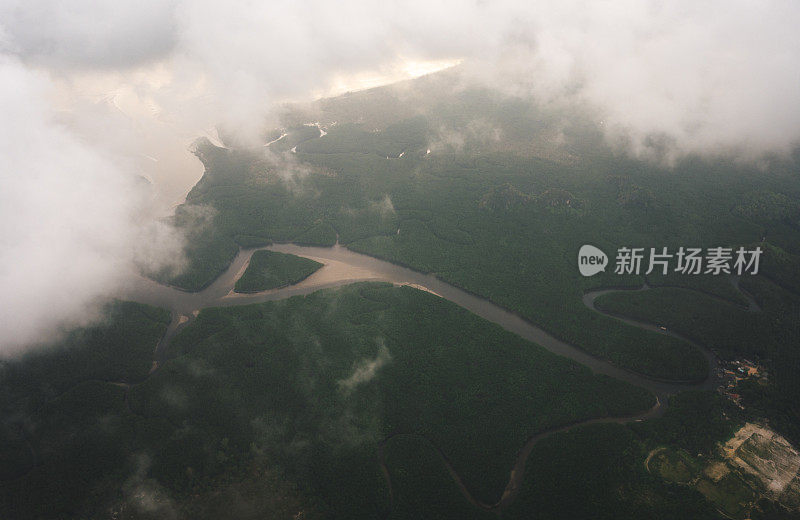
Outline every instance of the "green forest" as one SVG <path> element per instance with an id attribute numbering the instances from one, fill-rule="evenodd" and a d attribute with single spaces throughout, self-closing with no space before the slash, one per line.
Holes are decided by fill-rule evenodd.
<path id="1" fill-rule="evenodd" d="M 58 374 L 61 348 L 86 364 L 115 345 L 117 332 L 136 326 L 142 346 L 138 361 L 112 381 L 92 372 L 77 373 L 51 390 L 16 387 L 5 405 L 19 424 L 7 426 L 7 436 L 18 432 L 16 447 L 28 446 L 34 460 L 20 460 L 19 452 L 3 451 L 17 466 L 0 485 L 4 516 L 48 518 L 95 515 L 107 509 L 123 513 L 136 501 L 127 493 L 151 493 L 155 506 L 201 513 L 222 483 L 250 489 L 252 475 L 275 476 L 271 489 L 256 488 L 272 495 L 247 498 L 277 509 L 299 503 L 325 517 L 384 517 L 392 507 L 377 456 L 382 440 L 401 433 L 423 437 L 449 459 L 473 495 L 490 503 L 500 498 L 519 446 L 537 432 L 587 418 L 630 415 L 650 408 L 654 398 L 646 392 L 592 372 L 523 340 L 435 296 L 414 289 L 383 284 L 358 284 L 277 302 L 206 310 L 172 342 L 170 360 L 148 376 L 145 366 L 165 324 L 163 312 L 135 304 L 121 304 L 110 313 L 106 324 L 79 332 L 88 341 L 81 347 L 63 345 L 12 366 L 21 379 Z"/>
<path id="2" fill-rule="evenodd" d="M 208 287 L 241 251 L 284 242 L 323 247 L 338 245 L 433 276 L 492 302 L 591 355 L 655 382 L 710 383 L 711 390 L 685 390 L 658 401 L 649 391 L 600 374 L 523 339 L 431 293 L 384 283 L 359 283 L 266 303 L 198 309 L 191 318 L 139 303 L 115 301 L 102 310 L 102 318 L 20 358 L 0 362 L 0 518 L 236 519 L 247 518 L 465 518 L 620 519 L 725 518 L 708 496 L 681 481 L 677 468 L 711 459 L 742 424 L 755 420 L 800 446 L 800 155 L 766 157 L 757 168 L 742 160 L 688 155 L 668 163 L 627 155 L 604 140 L 601 128 L 587 116 L 476 88 L 455 88 L 445 74 L 423 77 L 397 91 L 387 86 L 285 109 L 280 127 L 268 131 L 270 146 L 219 148 L 203 137 L 192 145 L 206 172 L 169 219 L 187 238 L 185 270 L 144 273 L 158 282 L 192 293 Z M 613 269 L 585 278 L 577 270 L 577 253 L 587 243 L 613 255 L 620 247 L 762 247 L 758 275 L 615 274 Z M 257 249 L 234 290 L 248 294 L 297 284 L 322 267 L 318 261 Z M 746 359 L 762 369 L 763 377 L 741 377 L 734 389 L 716 391 L 721 371 L 694 344 L 710 349 L 722 364 Z M 798 517 L 775 502 L 755 497 L 738 511 L 760 520 Z M 511 500 L 501 499 L 521 449 L 536 437 Z M 169 324 L 183 325 L 154 365 L 154 354 Z M 650 472 L 645 460 L 658 449 L 664 472 Z M 596 311 L 583 302 L 584 295 L 598 289 L 615 289 L 595 299 Z M 618 316 L 654 325 L 653 332 L 624 322 Z"/>
<path id="3" fill-rule="evenodd" d="M 322 267 L 320 263 L 312 260 L 287 254 L 264 250 L 257 250 L 253 254 L 245 271 L 235 284 L 234 291 L 242 293 L 249 293 L 278 288 L 297 283 L 308 277 Z"/>
<path id="4" fill-rule="evenodd" d="M 638 286 L 644 278 L 603 273 L 593 278 L 582 278 L 575 268 L 574 256 L 581 245 L 588 242 L 610 252 L 621 246 L 751 245 L 769 232 L 764 247 L 776 253 L 770 257 L 791 260 L 799 253 L 797 238 L 785 229 L 791 220 L 776 222 L 746 212 L 747 218 L 730 209 L 754 191 L 757 181 L 783 191 L 800 189 L 789 164 L 776 162 L 772 170 L 755 180 L 743 166 L 687 158 L 670 172 L 647 163 L 604 153 L 600 144 L 582 151 L 588 159 L 571 164 L 513 154 L 457 152 L 425 156 L 409 134 L 429 135 L 432 123 L 418 117 L 389 125 L 379 134 L 407 148 L 403 156 L 386 158 L 384 144 L 362 139 L 362 131 L 351 125 L 334 125 L 325 136 L 300 146 L 286 167 L 290 169 L 301 163 L 306 170 L 287 181 L 253 151 L 218 149 L 207 143 L 200 154 L 208 170 L 190 194 L 185 213 L 202 212 L 191 208 L 214 208 L 215 213 L 197 232 L 205 237 L 202 248 L 190 249 L 191 269 L 172 282 L 192 291 L 208 285 L 235 255 L 237 240 L 290 241 L 314 245 L 331 245 L 337 240 L 349 248 L 425 272 L 487 298 L 515 312 L 557 336 L 618 365 L 659 379 L 702 380 L 707 374 L 704 359 L 692 346 L 676 339 L 632 328 L 586 309 L 579 300 L 585 291 L 604 286 Z M 683 275 L 650 282 L 702 289 L 741 304 L 741 294 L 718 280 Z M 797 284 L 795 270 L 765 257 L 760 272 L 781 284 Z M 630 198 L 632 188 L 651 194 L 646 205 Z"/>

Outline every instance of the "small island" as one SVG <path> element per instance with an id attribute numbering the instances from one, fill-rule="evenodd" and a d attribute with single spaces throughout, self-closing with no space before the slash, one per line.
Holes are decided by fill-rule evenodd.
<path id="1" fill-rule="evenodd" d="M 235 284 L 234 291 L 240 293 L 252 293 L 282 287 L 300 282 L 321 268 L 323 264 L 303 257 L 265 250 L 258 250 L 253 253 L 247 268 L 241 277 Z"/>

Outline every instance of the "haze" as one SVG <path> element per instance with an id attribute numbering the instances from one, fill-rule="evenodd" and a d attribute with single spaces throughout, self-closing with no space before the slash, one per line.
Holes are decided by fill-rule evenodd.
<path id="1" fill-rule="evenodd" d="M 668 145 L 670 158 L 688 154 L 732 154 L 751 162 L 767 154 L 789 154 L 800 141 L 800 5 L 791 1 L 638 2 L 433 2 L 270 2 L 92 1 L 52 2 L 0 1 L 0 110 L 4 121 L 0 156 L 0 354 L 11 355 L 94 316 L 91 310 L 143 266 L 180 268 L 183 238 L 159 221 L 201 176 L 203 167 L 186 149 L 197 136 L 214 133 L 215 124 L 232 129 L 246 142 L 258 143 L 265 129 L 277 123 L 276 107 L 288 101 L 301 101 L 396 81 L 458 64 L 465 83 L 475 82 L 547 104 L 579 107 L 606 128 L 608 140 L 632 154 L 648 156 L 648 141 L 655 136 Z"/>

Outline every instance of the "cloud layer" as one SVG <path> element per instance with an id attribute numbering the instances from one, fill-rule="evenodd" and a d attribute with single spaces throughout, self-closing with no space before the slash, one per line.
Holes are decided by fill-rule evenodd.
<path id="1" fill-rule="evenodd" d="M 0 310 L 0 357 L 14 353 L 28 344 L 50 339 L 63 327 L 85 323 L 93 318 L 96 305 L 140 266 L 148 268 L 173 264 L 181 259 L 182 241 L 173 230 L 149 216 L 148 183 L 76 137 L 52 120 L 52 112 L 45 101 L 49 84 L 45 77 L 31 72 L 13 59 L 0 58 L 0 108 L 5 124 L 0 127 Z"/>
<path id="2" fill-rule="evenodd" d="M 199 177 L 199 164 L 185 150 L 191 140 L 220 122 L 255 138 L 269 121 L 271 106 L 287 100 L 304 100 L 363 82 L 364 77 L 398 79 L 406 76 L 411 63 L 462 60 L 468 78 L 514 94 L 531 96 L 543 103 L 585 106 L 602 121 L 609 138 L 637 154 L 653 136 L 680 152 L 716 153 L 734 151 L 748 155 L 788 151 L 800 142 L 800 3 L 789 1 L 600 1 L 430 1 L 376 2 L 280 1 L 138 0 L 53 2 L 42 0 L 0 0 L 0 109 L 4 124 L 0 154 L 0 307 L 0 345 L 21 344 L 39 338 L 37 330 L 52 330 L 86 315 L 87 305 L 104 295 L 142 257 L 157 264 L 174 255 L 175 238 L 152 218 L 142 218 L 150 203 L 133 174 L 147 172 L 166 193 L 159 202 L 173 201 Z M 134 246 L 153 233 L 167 246 L 143 251 Z"/>
<path id="3" fill-rule="evenodd" d="M 757 151 L 784 150 L 797 144 L 800 133 L 800 62 L 799 3 L 788 1 L 659 1 L 621 0 L 586 3 L 573 0 L 534 2 L 508 1 L 482 2 L 440 1 L 366 2 L 282 1 L 263 3 L 239 0 L 229 2 L 128 0 L 111 3 L 83 0 L 60 4 L 37 0 L 5 2 L 0 9 L 0 19 L 5 20 L 2 48 L 33 65 L 54 70 L 63 76 L 91 70 L 110 73 L 172 117 L 260 127 L 271 103 L 324 93 L 360 73 L 391 77 L 411 60 L 465 59 L 476 77 L 508 91 L 532 94 L 546 101 L 581 101 L 598 110 L 614 137 L 627 137 L 634 145 L 652 134 L 665 136 L 685 151 L 743 147 Z M 161 73 L 163 81 L 153 86 L 130 72 L 144 68 Z"/>

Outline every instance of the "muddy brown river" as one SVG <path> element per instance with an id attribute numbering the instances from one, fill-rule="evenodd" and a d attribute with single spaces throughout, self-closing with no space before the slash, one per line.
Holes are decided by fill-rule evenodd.
<path id="1" fill-rule="evenodd" d="M 468 500 L 484 509 L 502 509 L 513 499 L 520 485 L 528 456 L 534 444 L 545 437 L 577 426 L 603 422 L 622 423 L 641 420 L 664 414 L 669 395 L 688 389 L 709 389 L 715 386 L 716 358 L 711 351 L 671 331 L 665 331 L 653 324 L 640 322 L 619 316 L 611 316 L 631 325 L 658 333 L 671 335 L 695 345 L 709 361 L 709 377 L 703 382 L 680 382 L 655 380 L 615 366 L 560 340 L 515 314 L 485 299 L 449 284 L 435 277 L 352 251 L 337 244 L 332 247 L 311 247 L 292 244 L 275 244 L 261 249 L 291 254 L 312 259 L 323 264 L 322 268 L 298 284 L 282 288 L 249 294 L 234 293 L 233 288 L 236 281 L 243 273 L 255 249 L 242 249 L 226 271 L 204 290 L 193 293 L 162 285 L 145 278 L 137 278 L 126 287 L 120 297 L 165 308 L 172 312 L 172 320 L 164 337 L 158 345 L 155 356 L 158 363 L 164 362 L 167 345 L 177 332 L 193 321 L 202 308 L 248 304 L 282 299 L 361 281 L 381 281 L 412 286 L 438 295 L 503 328 L 545 348 L 555 354 L 569 358 L 590 368 L 593 372 L 606 375 L 649 390 L 657 397 L 656 405 L 646 412 L 634 416 L 597 418 L 541 432 L 530 438 L 520 450 L 505 491 L 496 504 L 480 503 L 472 497 L 460 478 L 443 456 L 443 462 Z M 583 296 L 584 305 L 598 312 L 593 303 L 597 297 L 617 289 L 591 291 Z M 646 284 L 643 288 L 633 290 L 648 290 Z"/>

